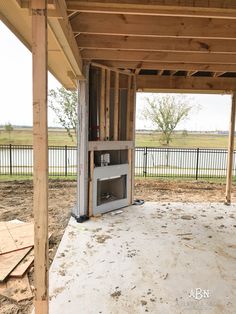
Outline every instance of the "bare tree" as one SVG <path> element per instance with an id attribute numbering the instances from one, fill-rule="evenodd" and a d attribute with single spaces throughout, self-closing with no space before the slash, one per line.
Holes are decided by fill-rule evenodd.
<path id="1" fill-rule="evenodd" d="M 11 139 L 11 133 L 13 130 L 14 129 L 11 123 L 10 122 L 4 125 L 6 126 L 4 127 L 6 132 L 8 132 L 9 140 L 10 143 Z"/>
<path id="2" fill-rule="evenodd" d="M 175 129 L 180 122 L 187 118 L 193 106 L 191 103 L 191 99 L 183 95 L 158 95 L 151 97 L 146 97 L 146 106 L 141 115 L 147 120 L 151 121 L 152 123 L 162 134 L 161 140 L 165 145 L 169 145 L 169 144 L 172 139 L 172 134 Z"/>
<path id="3" fill-rule="evenodd" d="M 56 89 L 51 89 L 49 92 L 49 107 L 53 110 L 56 115 L 61 126 L 65 128 L 69 136 L 73 141 L 73 135 L 71 131 L 72 129 L 76 135 L 77 121 L 77 112 L 78 96 L 76 91 L 71 91 L 67 90 L 63 87 L 61 87 Z"/>

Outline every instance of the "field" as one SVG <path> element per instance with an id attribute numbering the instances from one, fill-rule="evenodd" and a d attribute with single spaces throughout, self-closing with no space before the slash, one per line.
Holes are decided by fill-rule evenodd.
<path id="1" fill-rule="evenodd" d="M 173 139 L 169 147 L 196 148 L 227 148 L 228 142 L 228 135 L 204 134 L 197 134 L 189 133 L 184 136 L 180 133 L 176 133 L 173 135 Z M 32 129 L 28 128 L 18 128 L 13 130 L 10 134 L 4 130 L 0 128 L 0 145 L 6 144 L 23 145 L 32 145 Z M 49 129 L 49 133 L 48 135 L 49 141 L 49 145 L 55 146 L 59 145 L 76 146 L 76 140 L 72 141 L 68 136 L 64 130 L 60 129 Z M 161 146 L 159 133 L 145 134 L 147 133 L 136 133 L 136 146 L 143 147 L 156 147 Z"/>

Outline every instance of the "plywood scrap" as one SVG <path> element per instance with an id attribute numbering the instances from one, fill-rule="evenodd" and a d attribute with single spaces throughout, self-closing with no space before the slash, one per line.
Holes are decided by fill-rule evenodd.
<path id="1" fill-rule="evenodd" d="M 25 277 L 19 278 L 10 278 L 6 281 L 8 282 L 0 283 L 0 295 L 9 299 L 17 302 L 33 298 L 33 295 L 30 286 L 27 274 L 23 276 Z"/>
<path id="2" fill-rule="evenodd" d="M 17 266 L 10 274 L 10 277 L 22 277 L 32 264 L 34 260 L 34 250 L 32 249 L 23 259 Z"/>
<path id="3" fill-rule="evenodd" d="M 34 225 L 31 223 L 24 223 L 17 221 L 10 221 L 8 222 L 1 222 L 0 225 L 0 254 L 4 254 L 7 253 L 21 249 L 33 246 L 34 244 Z"/>
<path id="4" fill-rule="evenodd" d="M 0 255 L 0 282 L 4 281 L 7 277 L 16 267 L 23 259 L 29 252 L 32 249 L 30 248 L 26 248 L 20 250 L 4 254 Z"/>

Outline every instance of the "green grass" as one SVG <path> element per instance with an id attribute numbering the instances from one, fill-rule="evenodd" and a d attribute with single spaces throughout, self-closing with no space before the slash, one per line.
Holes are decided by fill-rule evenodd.
<path id="1" fill-rule="evenodd" d="M 223 135 L 205 134 L 194 134 L 190 133 L 186 136 L 184 136 L 180 133 L 175 133 L 169 147 L 198 148 L 227 148 L 228 142 L 228 136 Z M 0 128 L 0 144 L 28 145 L 32 145 L 33 136 L 32 135 L 32 129 L 28 128 L 19 128 L 13 130 L 10 135 L 4 130 Z M 65 131 L 61 129 L 49 129 L 48 137 L 49 141 L 49 145 L 54 146 L 62 146 L 66 145 L 71 146 L 75 146 L 77 142 L 71 140 Z M 136 135 L 136 146 L 143 147 L 145 146 L 150 147 L 165 147 L 160 143 L 160 139 L 161 133 L 154 132 L 150 134 L 138 133 Z"/>
<path id="2" fill-rule="evenodd" d="M 0 175 L 0 182 L 3 181 L 31 181 L 33 180 L 33 176 L 31 175 L 11 175 L 13 176 L 7 175 Z M 77 180 L 76 176 L 49 176 L 49 180 L 60 180 L 71 181 L 75 181 Z"/>

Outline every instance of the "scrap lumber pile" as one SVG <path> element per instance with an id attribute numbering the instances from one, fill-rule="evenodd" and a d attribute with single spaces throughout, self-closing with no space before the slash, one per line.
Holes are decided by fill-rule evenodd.
<path id="1" fill-rule="evenodd" d="M 17 302 L 32 298 L 33 294 L 29 282 L 27 271 L 33 263 L 34 257 L 33 247 L 34 243 L 34 225 L 31 223 L 25 223 L 18 220 L 14 220 L 6 222 L 0 222 L 0 295 Z"/>

